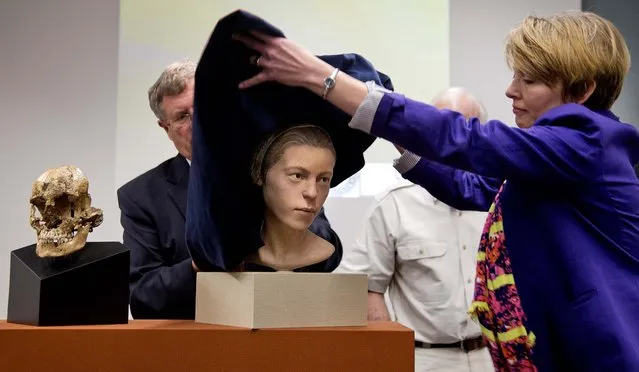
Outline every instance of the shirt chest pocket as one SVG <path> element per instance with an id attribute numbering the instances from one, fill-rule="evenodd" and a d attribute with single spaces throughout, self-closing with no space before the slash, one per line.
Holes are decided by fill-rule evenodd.
<path id="1" fill-rule="evenodd" d="M 441 257 L 447 253 L 447 243 L 423 239 L 421 240 L 414 240 L 400 244 L 397 248 L 397 253 L 400 260 L 405 261 L 412 261 L 416 260 Z"/>
<path id="2" fill-rule="evenodd" d="M 425 239 L 414 239 L 397 245 L 397 268 L 407 285 L 414 290 L 413 295 L 421 302 L 427 304 L 440 304 L 449 301 L 454 292 L 454 288 L 459 285 L 456 275 L 459 271 L 459 262 L 455 263 L 454 255 L 448 243 L 444 242 Z"/>

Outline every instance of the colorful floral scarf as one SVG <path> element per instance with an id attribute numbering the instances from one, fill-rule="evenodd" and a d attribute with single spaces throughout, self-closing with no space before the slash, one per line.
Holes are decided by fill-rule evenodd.
<path id="1" fill-rule="evenodd" d="M 477 268 L 474 301 L 469 311 L 472 317 L 479 322 L 483 336 L 488 346 L 493 363 L 497 371 L 516 371 L 521 372 L 538 371 L 532 361 L 532 351 L 535 339 L 534 334 L 528 332 L 526 326 L 526 318 L 514 280 L 509 256 L 506 249 L 500 197 L 505 184 L 504 182 L 490 208 L 482 234 L 477 259 Z"/>

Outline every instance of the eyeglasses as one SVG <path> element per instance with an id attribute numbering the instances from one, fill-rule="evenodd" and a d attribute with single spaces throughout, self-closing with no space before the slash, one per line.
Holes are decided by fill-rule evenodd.
<path id="1" fill-rule="evenodd" d="M 180 128 L 192 123 L 192 114 L 185 112 L 179 116 L 175 119 L 170 121 L 166 121 L 167 126 L 171 126 L 172 125 L 178 128 Z"/>

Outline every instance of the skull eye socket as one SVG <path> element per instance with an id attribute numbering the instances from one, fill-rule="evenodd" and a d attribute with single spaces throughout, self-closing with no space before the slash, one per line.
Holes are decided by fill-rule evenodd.
<path id="1" fill-rule="evenodd" d="M 36 196 L 38 197 L 33 197 L 30 201 L 33 205 L 40 209 L 43 209 L 45 205 L 45 199 L 41 196 Z"/>

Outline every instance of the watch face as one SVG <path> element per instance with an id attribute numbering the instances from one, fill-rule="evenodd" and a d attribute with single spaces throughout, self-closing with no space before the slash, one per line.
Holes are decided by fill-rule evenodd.
<path id="1" fill-rule="evenodd" d="M 335 80 L 331 78 L 326 78 L 324 82 L 325 86 L 329 88 L 333 87 L 335 83 Z"/>

